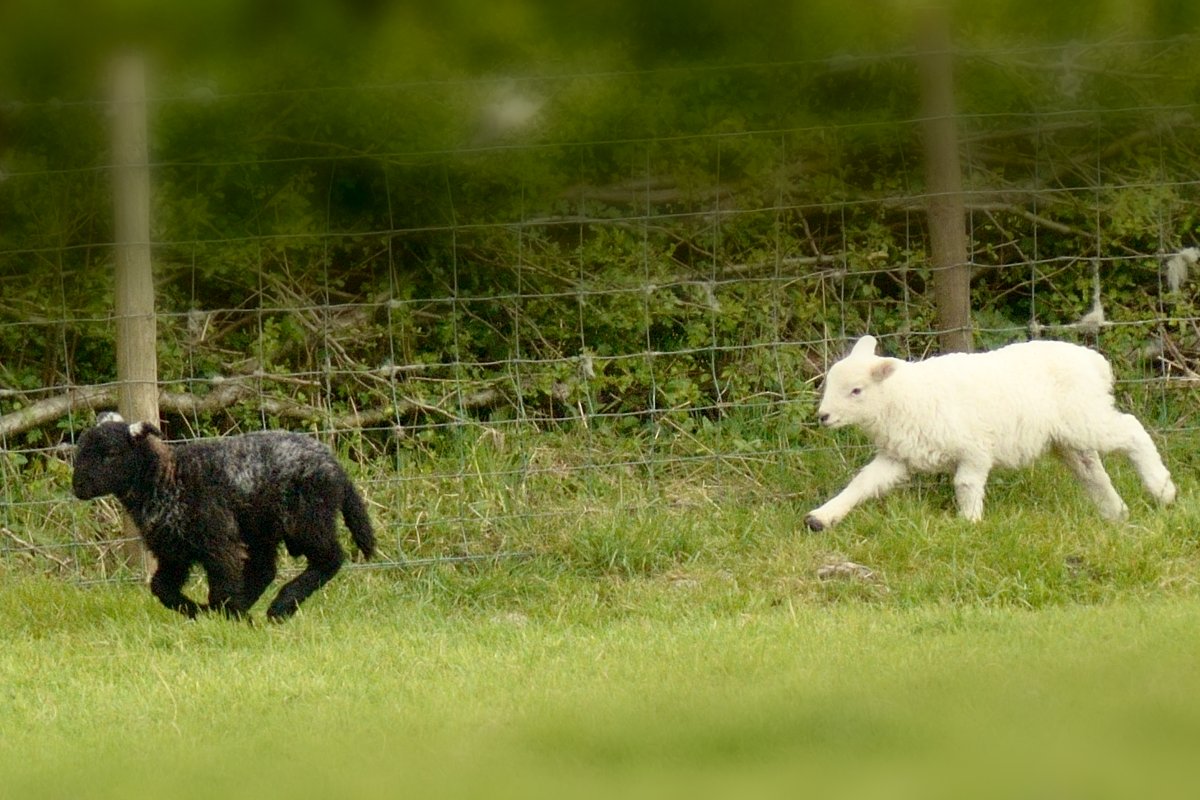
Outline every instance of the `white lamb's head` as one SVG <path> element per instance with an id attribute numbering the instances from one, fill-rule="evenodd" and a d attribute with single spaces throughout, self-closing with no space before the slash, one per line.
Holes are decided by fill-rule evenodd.
<path id="1" fill-rule="evenodd" d="M 828 427 L 837 428 L 849 425 L 868 425 L 876 418 L 881 407 L 882 394 L 886 390 L 882 383 L 892 375 L 902 362 L 896 359 L 880 357 L 875 354 L 876 342 L 874 337 L 868 335 L 860 338 L 848 355 L 833 365 L 826 375 L 822 398 L 818 411 L 818 421 Z"/>

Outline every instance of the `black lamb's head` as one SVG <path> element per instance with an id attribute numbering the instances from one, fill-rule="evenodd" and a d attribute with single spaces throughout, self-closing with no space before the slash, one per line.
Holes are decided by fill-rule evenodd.
<path id="1" fill-rule="evenodd" d="M 129 424 L 115 414 L 104 414 L 96 426 L 86 431 L 79 439 L 75 455 L 72 488 L 76 497 L 84 500 L 111 494 L 121 498 L 139 486 L 153 481 L 161 465 L 165 449 L 161 439 L 161 433 L 153 424 L 141 422 Z"/>

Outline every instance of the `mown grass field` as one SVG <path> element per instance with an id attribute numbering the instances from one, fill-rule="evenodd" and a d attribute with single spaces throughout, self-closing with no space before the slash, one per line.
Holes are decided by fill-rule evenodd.
<path id="1" fill-rule="evenodd" d="M 1200 510 L 1190 448 L 1176 438 L 1166 452 L 1182 488 L 1179 503 L 1163 511 L 1147 504 L 1126 465 L 1111 459 L 1115 481 L 1133 510 L 1126 524 L 1102 523 L 1063 469 L 1049 459 L 1029 472 L 996 474 L 983 523 L 971 526 L 953 516 L 950 488 L 932 479 L 860 509 L 834 530 L 814 535 L 800 529 L 805 510 L 849 477 L 841 463 L 817 464 L 793 497 L 753 491 L 760 481 L 657 483 L 657 496 L 588 494 L 576 514 L 513 519 L 510 530 L 491 531 L 522 557 L 395 568 L 347 570 L 284 626 L 184 620 L 160 608 L 142 585 L 122 582 L 85 586 L 14 563 L 0 565 L 0 797 L 364 797 L 436 794 L 449 797 L 811 795 L 870 797 L 1144 797 L 1188 794 L 1200 735 Z M 871 571 L 821 577 L 821 569 L 846 560 Z"/>

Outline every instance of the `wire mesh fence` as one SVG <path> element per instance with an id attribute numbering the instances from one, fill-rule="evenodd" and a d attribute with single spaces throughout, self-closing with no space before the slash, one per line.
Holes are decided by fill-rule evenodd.
<path id="1" fill-rule="evenodd" d="M 334 444 L 362 483 L 382 527 L 383 566 L 520 555 L 571 525 L 599 505 L 640 506 L 753 496 L 790 500 L 802 495 L 806 456 L 857 445 L 818 431 L 810 418 L 816 381 L 849 340 L 870 330 L 895 356 L 929 356 L 936 346 L 912 53 L 855 58 L 649 71 L 225 93 L 203 83 L 160 86 L 151 103 L 160 402 L 166 435 L 178 440 L 279 426 L 309 431 Z M 1186 269 L 1196 264 L 1197 110 L 1182 64 L 1195 39 L 956 52 L 975 341 L 983 349 L 1030 337 L 1068 338 L 1097 346 L 1117 362 L 1121 392 L 1162 436 L 1193 427 L 1196 410 L 1187 400 L 1200 340 Z M 111 228 L 106 213 L 105 99 L 2 105 L 18 134 L 4 158 L 0 195 L 9 219 L 0 249 L 0 421 L 4 450 L 0 558 L 88 581 L 128 578 L 114 503 L 82 504 L 69 497 L 69 447 L 97 409 L 113 407 Z"/>

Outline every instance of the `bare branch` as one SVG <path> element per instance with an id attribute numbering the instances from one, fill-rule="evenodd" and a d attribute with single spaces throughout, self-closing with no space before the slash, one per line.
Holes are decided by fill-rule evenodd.
<path id="1" fill-rule="evenodd" d="M 74 389 L 61 395 L 37 402 L 27 407 L 0 417 L 0 440 L 47 424 L 77 411 L 93 410 L 107 406 L 115 406 L 117 393 L 115 386 L 94 386 Z"/>
<path id="2" fill-rule="evenodd" d="M 159 391 L 159 406 L 162 412 L 187 417 L 207 415 L 243 404 L 277 418 L 309 423 L 324 420 L 334 429 L 351 429 L 381 424 L 414 412 L 433 414 L 464 422 L 460 412 L 493 406 L 501 397 L 501 392 L 489 387 L 465 393 L 450 407 L 401 396 L 379 407 L 333 415 L 326 409 L 262 393 L 262 376 L 240 376 L 211 381 L 212 390 L 206 393 Z M 72 413 L 110 408 L 116 405 L 117 393 L 114 385 L 76 388 L 0 417 L 0 440 L 46 425 Z"/>

